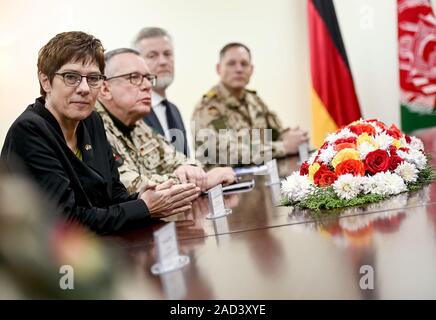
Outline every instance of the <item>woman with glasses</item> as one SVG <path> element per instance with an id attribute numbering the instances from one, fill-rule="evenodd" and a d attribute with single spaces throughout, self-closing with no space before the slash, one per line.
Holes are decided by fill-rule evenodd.
<path id="1" fill-rule="evenodd" d="M 100 41 L 92 36 L 82 32 L 65 32 L 55 36 L 40 50 L 37 65 L 41 96 L 20 115 L 8 131 L 1 155 L 3 159 L 12 164 L 17 160 L 23 163 L 26 170 L 66 215 L 68 219 L 79 221 L 99 233 L 115 232 L 130 226 L 149 221 L 152 216 L 158 218 L 189 210 L 199 191 L 194 184 L 173 185 L 169 182 L 159 185 L 150 185 L 142 193 L 129 195 L 120 180 L 111 149 L 106 137 L 102 121 L 98 114 L 93 111 L 99 89 L 104 82 L 104 50 Z"/>

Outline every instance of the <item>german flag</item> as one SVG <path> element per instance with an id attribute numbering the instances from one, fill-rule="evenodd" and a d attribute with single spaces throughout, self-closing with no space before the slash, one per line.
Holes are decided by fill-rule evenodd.
<path id="1" fill-rule="evenodd" d="M 354 87 L 350 68 L 332 0 L 308 0 L 308 15 L 311 69 L 312 87 L 312 127 L 313 142 L 316 147 L 320 146 L 325 138 L 326 134 L 334 131 L 344 125 L 346 125 L 353 121 L 360 119 L 361 115 L 358 101 Z"/>

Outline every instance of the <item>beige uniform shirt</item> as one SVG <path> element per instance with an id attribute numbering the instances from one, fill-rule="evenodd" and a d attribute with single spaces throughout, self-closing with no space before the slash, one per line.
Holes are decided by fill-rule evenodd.
<path id="1" fill-rule="evenodd" d="M 216 150 L 221 152 L 219 145 L 227 144 L 228 153 L 234 155 L 235 151 L 230 152 L 230 144 L 237 145 L 238 155 L 237 153 L 238 164 L 246 164 L 247 154 L 250 155 L 250 163 L 259 163 L 259 161 L 265 154 L 254 149 L 256 145 L 263 147 L 271 153 L 273 158 L 285 156 L 283 143 L 280 138 L 280 135 L 283 130 L 282 124 L 275 113 L 269 110 L 265 104 L 256 93 L 255 91 L 245 90 L 243 97 L 239 100 L 230 94 L 228 90 L 221 84 L 215 86 L 204 95 L 199 103 L 195 108 L 192 118 L 193 122 L 193 132 L 196 138 L 196 155 L 197 159 L 204 159 L 204 148 L 199 147 L 205 142 L 198 138 L 206 133 L 203 129 L 210 129 L 215 133 Z M 264 129 L 271 129 L 269 132 L 269 141 L 273 141 L 267 145 L 263 145 L 266 137 L 264 133 Z M 223 133 L 229 129 L 233 129 L 228 132 L 237 133 L 224 136 L 219 132 Z M 217 162 L 220 155 L 216 154 Z M 228 163 L 232 166 L 236 163 Z"/>
<path id="2" fill-rule="evenodd" d="M 130 134 L 131 139 L 119 130 L 105 108 L 98 101 L 96 105 L 96 110 L 101 116 L 103 120 L 108 140 L 112 147 L 116 163 L 117 163 L 121 181 L 125 185 L 129 192 L 136 192 L 149 182 L 161 183 L 173 178 L 176 182 L 180 182 L 172 173 L 181 165 L 196 165 L 201 166 L 197 161 L 187 158 L 184 154 L 179 152 L 172 146 L 165 141 L 163 137 L 156 133 L 141 120 L 137 121 L 133 129 Z"/>

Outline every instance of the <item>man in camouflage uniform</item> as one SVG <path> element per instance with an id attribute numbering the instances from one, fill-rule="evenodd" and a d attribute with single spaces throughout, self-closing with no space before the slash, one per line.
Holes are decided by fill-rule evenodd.
<path id="1" fill-rule="evenodd" d="M 263 160 L 269 151 L 274 158 L 296 153 L 300 144 L 308 141 L 308 133 L 297 128 L 291 129 L 284 129 L 276 114 L 270 110 L 255 92 L 246 88 L 253 71 L 250 51 L 245 45 L 238 43 L 231 43 L 223 47 L 220 53 L 220 60 L 217 66 L 217 71 L 221 79 L 220 83 L 207 92 L 195 109 L 192 118 L 194 122 L 194 130 L 197 149 L 196 155 L 197 159 L 204 159 L 204 148 L 200 147 L 205 142 L 198 138 L 205 135 L 200 132 L 207 128 L 216 135 L 215 140 L 216 144 L 215 149 L 221 153 L 227 150 L 222 150 L 221 146 L 231 148 L 236 145 L 237 159 L 237 164 L 247 164 L 245 159 L 250 158 L 249 162 L 257 164 Z"/>
<path id="2" fill-rule="evenodd" d="M 235 181 L 234 171 L 229 168 L 223 168 L 205 173 L 198 161 L 187 158 L 183 153 L 179 152 L 162 137 L 145 124 L 142 119 L 151 109 L 151 87 L 156 78 L 150 74 L 144 60 L 136 50 L 122 48 L 108 52 L 105 56 L 106 64 L 105 72 L 107 79 L 100 90 L 96 109 L 101 116 L 105 126 L 107 137 L 113 149 L 115 160 L 118 165 L 121 180 L 129 192 L 136 192 L 150 183 L 157 184 L 162 183 L 170 179 L 183 183 L 190 182 L 194 183 L 203 190 L 207 189 L 220 183 L 226 184 Z"/>

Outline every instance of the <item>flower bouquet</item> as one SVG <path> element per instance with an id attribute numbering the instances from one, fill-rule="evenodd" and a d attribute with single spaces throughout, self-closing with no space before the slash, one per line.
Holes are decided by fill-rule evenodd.
<path id="1" fill-rule="evenodd" d="M 403 192 L 415 190 L 430 182 L 434 177 L 428 158 L 424 153 L 424 146 L 421 140 L 415 137 L 404 134 L 394 124 L 389 127 L 376 119 L 356 121 L 327 136 L 324 143 L 310 159 L 302 164 L 299 172 L 295 172 L 281 183 L 282 204 L 315 210 L 339 208 L 375 202 Z"/>

